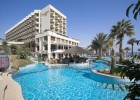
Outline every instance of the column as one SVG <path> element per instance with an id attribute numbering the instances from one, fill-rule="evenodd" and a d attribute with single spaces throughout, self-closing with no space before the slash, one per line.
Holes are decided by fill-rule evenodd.
<path id="1" fill-rule="evenodd" d="M 58 53 L 55 53 L 55 59 L 60 59 L 58 57 Z"/>
<path id="2" fill-rule="evenodd" d="M 48 35 L 48 58 L 50 61 L 51 55 L 51 36 Z"/>
<path id="3" fill-rule="evenodd" d="M 39 53 L 43 53 L 42 52 L 43 48 L 42 50 L 43 44 L 42 37 L 40 37 L 39 40 Z"/>

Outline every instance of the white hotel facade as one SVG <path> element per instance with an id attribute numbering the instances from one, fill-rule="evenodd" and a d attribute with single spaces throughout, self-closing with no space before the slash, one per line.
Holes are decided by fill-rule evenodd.
<path id="1" fill-rule="evenodd" d="M 59 59 L 64 51 L 72 47 L 73 46 L 77 46 L 79 45 L 79 41 L 77 39 L 69 38 L 67 35 L 67 29 L 66 16 L 59 11 L 57 9 L 50 5 L 47 6 L 41 10 L 36 10 L 27 16 L 11 28 L 5 33 L 6 35 L 6 40 L 9 41 L 18 41 L 20 40 L 26 44 L 29 44 L 29 48 L 34 52 L 43 54 L 47 55 L 48 60 L 49 59 L 52 58 Z"/>

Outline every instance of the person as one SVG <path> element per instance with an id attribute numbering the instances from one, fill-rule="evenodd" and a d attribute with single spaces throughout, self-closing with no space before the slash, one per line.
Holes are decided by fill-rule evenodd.
<path id="1" fill-rule="evenodd" d="M 92 64 L 92 60 L 88 59 L 87 61 L 88 65 L 91 65 Z"/>

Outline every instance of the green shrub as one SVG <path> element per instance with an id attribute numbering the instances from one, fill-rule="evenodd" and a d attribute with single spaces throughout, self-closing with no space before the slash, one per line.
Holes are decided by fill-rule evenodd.
<path id="1" fill-rule="evenodd" d="M 128 65 L 132 63 L 128 60 L 123 60 L 122 63 L 124 65 Z"/>
<path id="2" fill-rule="evenodd" d="M 122 72 L 122 68 L 121 68 L 117 67 L 119 68 L 114 68 L 113 70 L 114 74 L 120 74 Z"/>
<path id="3" fill-rule="evenodd" d="M 17 46 L 12 44 L 10 47 L 11 51 L 11 54 L 16 55 L 17 53 Z"/>
<path id="4" fill-rule="evenodd" d="M 140 82 L 139 84 L 140 78 L 140 64 L 131 64 L 127 66 L 122 68 L 121 78 L 122 77 L 123 78 L 128 77 L 130 79 L 131 83 L 131 84 L 126 85 L 126 89 L 128 90 L 128 93 L 124 99 L 124 100 L 128 99 L 133 100 L 140 100 Z"/>
<path id="5" fill-rule="evenodd" d="M 116 64 L 119 64 L 119 60 L 116 59 Z"/>

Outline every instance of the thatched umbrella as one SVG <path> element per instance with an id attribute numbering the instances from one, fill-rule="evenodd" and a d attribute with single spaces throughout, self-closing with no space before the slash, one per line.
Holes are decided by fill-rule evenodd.
<path id="1" fill-rule="evenodd" d="M 85 54 L 89 55 L 93 54 L 89 51 L 80 47 L 76 46 L 73 47 L 63 52 L 63 54 Z"/>

